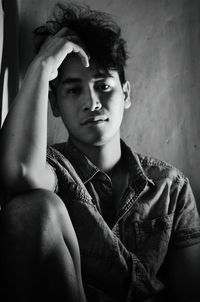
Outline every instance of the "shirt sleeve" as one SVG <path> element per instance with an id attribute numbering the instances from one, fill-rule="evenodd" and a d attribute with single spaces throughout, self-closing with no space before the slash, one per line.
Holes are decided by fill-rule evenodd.
<path id="1" fill-rule="evenodd" d="M 200 242 L 200 219 L 195 199 L 189 182 L 187 178 L 179 193 L 177 199 L 177 203 L 174 217 L 172 234 L 171 239 L 171 247 L 180 248 L 190 246 L 196 244 Z"/>
<path id="2" fill-rule="evenodd" d="M 58 191 L 58 180 L 56 172 L 56 169 L 52 166 L 50 162 L 49 163 L 48 161 L 49 167 L 54 175 L 54 185 L 52 191 L 55 193 L 59 192 Z"/>

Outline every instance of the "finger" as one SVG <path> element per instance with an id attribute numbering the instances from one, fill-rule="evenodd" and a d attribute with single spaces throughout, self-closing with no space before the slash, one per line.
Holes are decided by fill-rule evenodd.
<path id="1" fill-rule="evenodd" d="M 80 41 L 79 37 L 78 36 L 75 31 L 74 31 L 71 29 L 67 27 L 65 27 L 61 29 L 53 36 L 60 37 L 65 37 L 70 40 L 74 39 L 75 40 Z"/>
<path id="2" fill-rule="evenodd" d="M 54 41 L 55 36 L 57 38 L 63 37 L 65 34 L 66 36 L 67 28 L 63 28 L 60 30 L 55 34 L 51 33 L 47 33 L 47 37 L 44 42 L 41 48 L 41 49 L 44 48 L 45 43 L 49 43 L 49 41 Z"/>
<path id="3" fill-rule="evenodd" d="M 85 67 L 89 67 L 89 59 L 90 59 L 89 57 L 84 50 L 80 47 L 76 45 L 73 45 L 73 52 L 77 53 L 79 56 L 82 62 Z"/>
<path id="4" fill-rule="evenodd" d="M 85 67 L 89 67 L 89 57 L 83 49 L 83 44 L 79 37 L 78 36 L 74 31 L 67 27 L 65 27 L 63 28 L 54 35 L 57 37 L 66 37 L 67 40 L 72 42 L 73 46 L 73 47 L 72 51 L 76 52 L 79 56 L 80 57 L 82 62 Z"/>
<path id="5" fill-rule="evenodd" d="M 69 28 L 65 27 L 64 27 L 58 31 L 54 36 L 57 37 L 61 37 L 66 36 L 67 32 L 72 32 Z"/>

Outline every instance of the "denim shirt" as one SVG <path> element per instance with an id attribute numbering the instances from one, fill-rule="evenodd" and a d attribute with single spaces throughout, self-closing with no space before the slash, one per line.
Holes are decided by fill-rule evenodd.
<path id="1" fill-rule="evenodd" d="M 101 183 L 109 193 L 109 186 L 110 178 L 90 162 L 72 143 L 70 141 L 47 148 L 47 160 L 53 168 L 57 177 L 56 191 L 66 205 L 79 242 L 81 257 L 83 279 L 87 297 L 89 301 L 113 301 L 117 302 L 130 301 L 155 301 L 156 297 L 161 297 L 166 289 L 163 269 L 167 252 L 177 248 L 182 248 L 196 244 L 200 242 L 200 220 L 195 201 L 188 179 L 177 169 L 167 163 L 156 159 L 132 152 L 125 143 L 121 140 L 122 156 L 127 166 L 128 180 L 124 188 L 116 215 L 111 224 L 103 218 L 101 208 L 101 190 L 97 191 L 97 183 Z"/>

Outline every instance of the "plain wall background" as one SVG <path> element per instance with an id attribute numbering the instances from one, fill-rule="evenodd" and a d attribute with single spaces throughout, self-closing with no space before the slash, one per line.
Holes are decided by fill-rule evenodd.
<path id="1" fill-rule="evenodd" d="M 127 70 L 127 78 L 131 81 L 132 91 L 132 108 L 126 112 L 121 133 L 126 142 L 135 150 L 168 161 L 184 172 L 189 177 L 200 210 L 200 122 L 200 86 L 199 82 L 200 76 L 200 0 L 194 0 L 97 0 L 80 0 L 76 3 L 88 4 L 93 8 L 111 13 L 116 21 L 122 26 L 124 36 L 127 40 L 128 44 L 129 58 Z M 51 0 L 18 0 L 18 4 L 20 28 L 20 68 L 22 76 L 33 56 L 32 30 L 46 20 L 51 13 L 52 8 L 57 1 Z M 49 109 L 49 126 L 48 137 L 49 143 L 65 140 L 67 136 L 61 122 L 53 118 Z"/>

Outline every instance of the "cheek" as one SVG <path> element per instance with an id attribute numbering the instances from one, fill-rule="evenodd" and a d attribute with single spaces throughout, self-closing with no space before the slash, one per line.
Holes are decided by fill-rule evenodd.
<path id="1" fill-rule="evenodd" d="M 116 93 L 115 95 L 114 93 L 109 103 L 108 102 L 108 106 L 112 112 L 116 115 L 121 116 L 123 114 L 124 108 L 124 102 L 123 95 Z"/>
<path id="2" fill-rule="evenodd" d="M 73 106 L 65 101 L 65 102 L 59 104 L 59 108 L 62 119 L 66 122 L 69 121 L 74 120 L 74 116 L 76 115 L 76 110 L 75 106 Z"/>
<path id="3" fill-rule="evenodd" d="M 113 109 L 113 120 L 117 127 L 119 127 L 121 125 L 124 113 L 124 103 L 122 101 L 118 100 L 119 102 L 115 104 L 114 108 Z"/>

